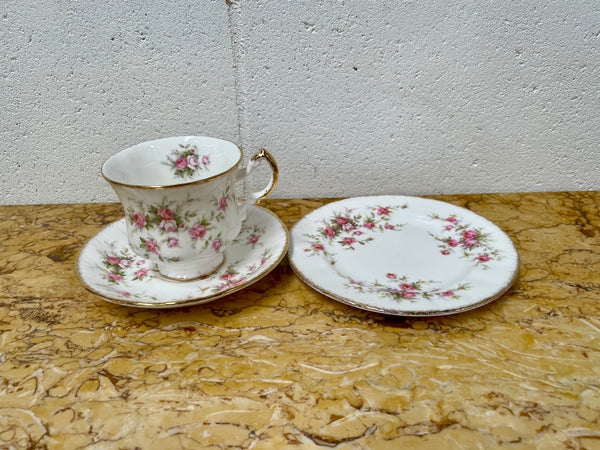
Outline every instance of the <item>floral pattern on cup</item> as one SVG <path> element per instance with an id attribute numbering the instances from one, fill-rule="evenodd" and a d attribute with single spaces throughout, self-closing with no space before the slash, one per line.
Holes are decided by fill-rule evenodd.
<path id="1" fill-rule="evenodd" d="M 183 220 L 177 211 L 167 205 L 150 205 L 141 211 L 133 212 L 127 215 L 130 222 L 136 229 L 147 229 L 158 228 L 165 232 L 175 232 L 181 227 L 183 227 Z"/>
<path id="2" fill-rule="evenodd" d="M 106 274 L 106 280 L 112 284 L 122 285 L 126 287 L 128 283 L 146 280 L 150 275 L 156 276 L 155 272 L 151 267 L 150 257 L 141 258 L 136 255 L 128 248 L 117 251 L 113 243 L 108 245 L 112 252 L 106 252 L 103 256 L 102 266 Z M 239 262 L 228 265 L 223 274 L 219 276 L 219 283 L 211 288 L 213 293 L 217 293 L 229 288 L 241 284 L 255 272 L 269 262 L 272 257 L 272 249 L 265 249 L 260 260 L 243 270 L 239 270 Z M 233 242 L 253 250 L 257 246 L 264 246 L 262 239 L 266 232 L 266 227 L 255 224 L 249 224 L 244 220 L 239 234 Z M 192 238 L 202 242 L 204 247 L 211 246 L 214 251 L 220 251 L 223 243 L 219 236 L 213 237 L 207 232 L 212 228 L 207 220 L 202 218 L 188 230 Z M 159 220 L 174 220 L 178 218 L 177 208 L 168 208 L 163 205 L 160 207 L 150 206 L 144 216 L 148 218 L 141 228 L 149 227 L 160 227 Z M 148 253 L 157 254 L 159 244 L 154 240 L 140 237 L 140 246 Z M 167 238 L 167 245 L 173 240 L 178 240 L 172 236 Z M 135 214 L 130 214 L 128 220 L 133 223 Z M 185 229 L 178 227 L 174 232 L 178 232 Z M 178 261 L 175 257 L 168 261 Z M 225 194 L 218 198 L 226 198 Z M 126 291 L 121 293 L 126 296 Z"/>
<path id="3" fill-rule="evenodd" d="M 400 275 L 390 272 L 385 275 L 387 282 L 381 282 L 377 281 L 369 282 L 356 281 L 348 277 L 344 277 L 349 281 L 344 286 L 362 293 L 376 294 L 382 297 L 386 297 L 401 301 L 416 301 L 426 299 L 440 298 L 446 300 L 459 299 L 462 292 L 470 288 L 469 284 L 461 284 L 451 289 L 444 289 L 427 287 L 437 282 L 420 280 L 419 281 L 409 280 L 408 277 Z"/>
<path id="4" fill-rule="evenodd" d="M 218 222 L 224 220 L 226 212 L 231 205 L 231 201 L 235 201 L 231 191 L 229 187 L 222 194 L 217 197 L 213 198 L 211 202 L 213 209 L 213 213 L 210 217 Z"/>
<path id="5" fill-rule="evenodd" d="M 370 207 L 364 214 L 356 213 L 351 209 L 347 209 L 342 213 L 335 212 L 332 216 L 320 222 L 314 234 L 304 234 L 311 242 L 309 249 L 305 247 L 304 251 L 313 254 L 322 254 L 330 258 L 332 264 L 336 263 L 327 248 L 338 245 L 347 250 L 355 250 L 357 245 L 365 245 L 374 239 L 372 234 L 390 231 L 398 231 L 402 230 L 402 224 L 391 223 L 390 215 L 399 209 L 404 209 L 408 205 L 392 206 L 377 206 Z"/>
<path id="6" fill-rule="evenodd" d="M 443 217 L 437 214 L 431 214 L 430 217 L 435 220 L 441 222 L 441 228 L 440 232 L 436 234 L 430 233 L 433 238 L 439 242 L 440 253 L 445 256 L 453 254 L 458 254 L 462 257 L 472 260 L 476 266 L 480 266 L 484 269 L 489 268 L 488 262 L 501 259 L 499 250 L 492 246 L 493 243 L 489 235 L 478 228 L 473 227 L 465 222 L 456 215 L 451 215 Z"/>
<path id="7" fill-rule="evenodd" d="M 176 149 L 172 150 L 171 155 L 167 157 L 167 161 L 163 164 L 170 166 L 175 176 L 183 178 L 192 178 L 198 171 L 207 170 L 210 163 L 210 155 L 200 155 L 196 145 L 186 144 L 187 145 L 179 144 L 180 149 Z"/>
<path id="8" fill-rule="evenodd" d="M 226 219 L 226 212 L 235 199 L 231 192 L 228 186 L 225 191 L 213 197 L 211 201 L 212 208 L 210 214 L 205 216 L 199 216 L 194 209 L 186 206 L 196 201 L 188 198 L 180 204 L 175 202 L 156 204 L 145 204 L 138 201 L 135 209 L 126 209 L 126 218 L 138 235 L 133 245 L 147 258 L 171 262 L 178 261 L 178 258 L 165 258 L 161 256 L 161 249 L 166 247 L 170 249 L 189 247 L 195 249 L 211 249 L 216 252 L 220 252 L 224 242 L 221 233 L 214 234 L 215 222 L 220 222 Z"/>
<path id="9" fill-rule="evenodd" d="M 220 232 L 216 237 L 210 231 L 214 228 L 211 224 L 211 220 L 204 217 L 198 219 L 190 228 L 189 233 L 191 240 L 191 245 L 193 249 L 200 248 L 207 249 L 212 244 L 213 248 L 218 247 L 214 250 L 218 251 L 218 250 L 222 244 Z M 218 241 L 221 244 L 214 244 Z"/>

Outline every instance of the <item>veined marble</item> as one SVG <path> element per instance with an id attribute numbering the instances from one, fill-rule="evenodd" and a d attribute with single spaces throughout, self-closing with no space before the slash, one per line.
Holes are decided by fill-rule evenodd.
<path id="1" fill-rule="evenodd" d="M 505 296 L 484 307 L 453 316 L 432 318 L 390 318 L 342 305 L 312 290 L 294 275 L 285 259 L 271 274 L 245 290 L 205 305 L 171 310 L 142 310 L 108 304 L 87 291 L 76 279 L 75 264 L 80 247 L 107 224 L 123 216 L 119 204 L 0 206 L 0 448 L 279 448 L 284 447 L 393 449 L 398 448 L 600 448 L 600 192 L 552 193 L 463 195 L 433 197 L 468 208 L 496 223 L 512 238 L 522 260 L 518 280 Z M 289 225 L 329 200 L 270 200 L 264 203 Z"/>

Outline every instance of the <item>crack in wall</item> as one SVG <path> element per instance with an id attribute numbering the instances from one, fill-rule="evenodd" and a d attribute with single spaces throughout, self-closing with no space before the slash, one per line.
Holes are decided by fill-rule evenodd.
<path id="1" fill-rule="evenodd" d="M 242 6 L 241 0 L 225 0 L 228 10 L 228 25 L 231 43 L 231 47 L 233 63 L 235 98 L 235 104 L 237 115 L 237 140 L 240 147 L 244 150 L 244 145 L 243 132 L 245 124 L 245 111 L 244 107 L 246 94 L 243 85 L 244 70 L 242 57 L 243 53 L 243 42 L 241 30 L 242 26 L 241 14 Z"/>

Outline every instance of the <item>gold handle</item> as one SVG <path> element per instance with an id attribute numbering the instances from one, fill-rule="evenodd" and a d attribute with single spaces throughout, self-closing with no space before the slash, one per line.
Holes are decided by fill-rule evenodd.
<path id="1" fill-rule="evenodd" d="M 266 149 L 262 148 L 251 157 L 250 161 L 250 165 L 258 164 L 259 159 L 265 159 L 271 167 L 273 173 L 272 178 L 270 183 L 264 190 L 260 192 L 258 197 L 256 199 L 256 204 L 259 204 L 261 200 L 269 195 L 274 189 L 278 181 L 278 167 L 276 162 L 274 158 Z"/>

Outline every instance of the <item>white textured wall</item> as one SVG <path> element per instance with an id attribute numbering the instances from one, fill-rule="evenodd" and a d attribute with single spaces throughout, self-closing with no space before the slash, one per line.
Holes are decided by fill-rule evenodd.
<path id="1" fill-rule="evenodd" d="M 112 201 L 117 199 L 99 173 L 100 164 L 116 151 L 144 140 L 183 134 L 200 134 L 226 138 L 242 145 L 248 155 L 263 145 L 277 157 L 281 171 L 280 183 L 272 197 L 342 196 L 386 193 L 413 194 L 598 189 L 600 183 L 600 1 L 387 1 L 135 0 L 129 1 L 3 0 L 0 6 L 0 204 Z"/>

